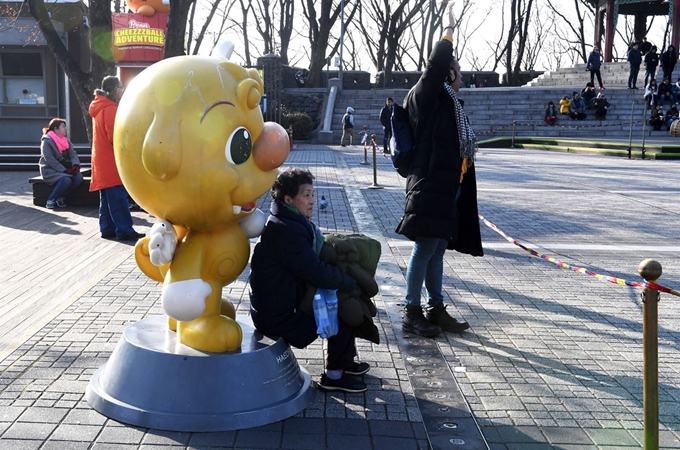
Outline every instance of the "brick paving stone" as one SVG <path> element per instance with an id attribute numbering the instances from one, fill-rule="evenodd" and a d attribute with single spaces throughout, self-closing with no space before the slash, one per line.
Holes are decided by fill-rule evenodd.
<path id="1" fill-rule="evenodd" d="M 2 436 L 3 439 L 24 439 L 45 440 L 53 432 L 57 425 L 55 424 L 44 423 L 46 424 L 38 423 L 16 422 L 4 432 Z"/>
<path id="2" fill-rule="evenodd" d="M 639 445 L 635 438 L 626 430 L 614 429 L 587 429 L 586 431 L 597 446 L 635 446 Z"/>
<path id="3" fill-rule="evenodd" d="M 90 425 L 60 424 L 54 431 L 50 439 L 56 441 L 71 441 L 94 442 L 97 435 L 101 432 L 102 428 L 101 426 Z"/>
<path id="4" fill-rule="evenodd" d="M 326 449 L 329 450 L 345 450 L 349 449 L 356 450 L 373 450 L 373 444 L 371 439 L 369 436 L 334 434 L 327 436 Z"/>
<path id="5" fill-rule="evenodd" d="M 239 448 L 277 449 L 281 446 L 282 434 L 280 431 L 269 431 L 258 429 L 253 429 L 249 430 L 239 430 L 236 437 L 235 447 Z"/>
<path id="6" fill-rule="evenodd" d="M 148 430 L 142 440 L 142 445 L 153 445 L 176 446 L 184 446 L 188 443 L 192 433 L 161 430 Z"/>
<path id="7" fill-rule="evenodd" d="M 281 449 L 290 450 L 316 450 L 325 448 L 326 437 L 325 434 L 313 434 L 307 433 L 303 434 L 297 433 L 284 433 L 282 436 Z"/>
<path id="8" fill-rule="evenodd" d="M 97 438 L 97 443 L 131 444 L 138 444 L 141 442 L 145 432 L 141 429 L 127 426 L 105 426 Z"/>
<path id="9" fill-rule="evenodd" d="M 0 439 L 0 450 L 38 450 L 43 444 L 43 440 L 30 440 L 8 439 Z"/>

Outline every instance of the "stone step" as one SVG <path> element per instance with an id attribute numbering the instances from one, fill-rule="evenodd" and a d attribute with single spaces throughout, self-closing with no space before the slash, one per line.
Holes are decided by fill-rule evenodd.
<path id="1" fill-rule="evenodd" d="M 585 121 L 572 121 L 565 115 L 560 115 L 557 126 L 549 127 L 544 121 L 545 106 L 550 99 L 558 105 L 561 97 L 582 89 L 571 85 L 557 86 L 467 89 L 461 89 L 458 96 L 465 101 L 465 110 L 479 139 L 513 135 L 513 122 L 515 122 L 515 134 L 525 136 L 549 136 L 581 137 L 586 133 L 596 133 L 598 137 L 617 139 L 628 139 L 631 128 L 631 108 L 633 108 L 633 135 L 641 137 L 643 132 L 642 126 L 645 115 L 641 90 L 634 91 L 626 88 L 614 88 L 603 91 L 611 105 L 606 121 L 594 120 L 592 109 L 587 112 L 588 116 Z M 377 89 L 369 91 L 352 91 L 346 90 L 340 93 L 333 114 L 333 129 L 337 134 L 338 141 L 342 132 L 341 128 L 342 120 L 347 105 L 351 105 L 355 110 L 355 134 L 361 133 L 365 124 L 369 131 L 381 137 L 382 127 L 379 121 L 379 114 L 386 98 L 391 97 L 400 105 L 408 90 Z M 646 124 L 644 133 L 649 134 L 650 127 Z"/>

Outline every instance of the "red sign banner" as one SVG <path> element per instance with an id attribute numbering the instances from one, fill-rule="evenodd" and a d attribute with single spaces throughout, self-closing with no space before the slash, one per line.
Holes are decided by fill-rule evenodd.
<path id="1" fill-rule="evenodd" d="M 119 63 L 151 63 L 161 60 L 163 55 L 168 13 L 157 13 L 149 17 L 138 14 L 120 14 L 112 14 L 112 43 L 114 60 Z"/>

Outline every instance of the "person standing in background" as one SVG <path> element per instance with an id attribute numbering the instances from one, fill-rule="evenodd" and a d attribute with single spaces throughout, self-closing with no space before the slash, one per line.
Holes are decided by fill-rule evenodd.
<path id="1" fill-rule="evenodd" d="M 124 89 L 119 79 L 113 76 L 107 76 L 102 81 L 101 89 L 95 90 L 95 98 L 88 109 L 93 121 L 92 162 L 92 171 L 90 187 L 90 191 L 100 191 L 99 222 L 101 237 L 105 239 L 115 239 L 121 241 L 136 241 L 146 235 L 135 232 L 129 208 L 128 194 L 123 184 L 116 166 L 113 144 L 114 132 L 114 123 L 119 101 L 124 93 Z"/>
<path id="2" fill-rule="evenodd" d="M 657 53 L 657 46 L 652 46 L 649 52 L 645 54 L 644 59 L 645 68 L 646 68 L 644 83 L 647 87 L 650 78 L 656 80 L 656 70 L 659 63 L 659 56 Z"/>
<path id="3" fill-rule="evenodd" d="M 634 42 L 628 52 L 627 59 L 629 63 L 630 69 L 628 84 L 628 89 L 637 89 L 636 84 L 639 72 L 640 66 L 642 62 L 642 55 L 639 49 L 639 44 L 636 42 Z"/>
<path id="4" fill-rule="evenodd" d="M 391 119 L 393 108 L 394 103 L 392 97 L 387 97 L 385 106 L 381 109 L 380 116 L 380 121 L 383 127 L 384 135 L 383 146 L 383 150 L 386 155 L 390 153 L 389 145 L 392 134 L 391 123 Z"/>
<path id="5" fill-rule="evenodd" d="M 662 67 L 663 73 L 663 78 L 666 79 L 666 78 L 670 81 L 672 78 L 672 74 L 676 65 L 677 61 L 676 49 L 673 45 L 669 45 L 666 51 L 661 55 L 660 62 Z"/>

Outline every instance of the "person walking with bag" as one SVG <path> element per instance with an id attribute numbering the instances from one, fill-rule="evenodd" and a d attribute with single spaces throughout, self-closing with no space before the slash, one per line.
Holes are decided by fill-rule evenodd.
<path id="1" fill-rule="evenodd" d="M 95 90 L 95 98 L 88 109 L 93 121 L 92 164 L 92 174 L 90 186 L 90 191 L 100 191 L 99 222 L 101 237 L 107 239 L 115 239 L 121 241 L 136 241 L 146 235 L 135 232 L 129 208 L 128 193 L 124 187 L 116 166 L 113 143 L 114 122 L 118 107 L 118 103 L 123 95 L 124 89 L 119 79 L 113 76 L 107 76 L 102 81 L 101 89 Z"/>
<path id="2" fill-rule="evenodd" d="M 407 180 L 404 213 L 395 231 L 415 242 L 406 271 L 406 297 L 402 327 L 404 331 L 427 337 L 435 337 L 443 331 L 460 333 L 469 328 L 469 323 L 452 318 L 446 310 L 442 291 L 443 275 L 443 257 L 446 249 L 477 256 L 483 255 L 478 215 L 475 168 L 474 160 L 477 149 L 476 139 L 456 94 L 460 88 L 461 76 L 459 63 L 453 56 L 453 29 L 455 22 L 452 0 L 447 6 L 443 21 L 446 25 L 441 40 L 436 43 L 421 77 L 403 101 L 417 140 Z M 424 281 L 428 297 L 426 315 L 421 306 L 421 296 Z"/>
<path id="3" fill-rule="evenodd" d="M 80 171 L 80 161 L 71 141 L 67 137 L 66 123 L 64 119 L 54 118 L 49 122 L 48 127 L 43 129 L 43 135 L 41 141 L 41 156 L 39 162 L 40 175 L 48 185 L 55 185 L 46 202 L 46 208 L 50 209 L 66 207 L 65 198 L 83 183 L 83 177 Z"/>
<path id="4" fill-rule="evenodd" d="M 251 314 L 254 325 L 263 335 L 282 338 L 295 348 L 305 348 L 317 339 L 317 324 L 313 314 L 303 311 L 301 306 L 308 284 L 320 288 L 351 292 L 358 288 L 356 281 L 336 267 L 322 261 L 318 254 L 323 244 L 324 236 L 312 220 L 314 201 L 313 176 L 309 171 L 297 168 L 289 168 L 280 173 L 271 189 L 272 204 L 269 217 L 262 233 L 254 249 L 251 261 L 250 290 Z M 367 373 L 371 367 L 366 363 L 353 361 L 357 355 L 354 328 L 339 319 L 337 334 L 328 338 L 326 369 L 318 384 L 323 389 L 354 393 L 367 391 L 367 384 L 354 377 Z"/>
<path id="5" fill-rule="evenodd" d="M 599 47 L 595 46 L 589 56 L 587 63 L 587 68 L 590 72 L 590 82 L 594 87 L 594 79 L 596 75 L 598 81 L 600 90 L 604 90 L 605 88 L 602 81 L 600 70 L 602 63 L 602 58 Z"/>
<path id="6" fill-rule="evenodd" d="M 350 145 L 353 145 L 354 131 L 353 133 L 354 125 L 354 109 L 351 107 L 347 107 L 346 113 L 343 117 L 342 121 L 343 127 L 343 131 L 341 139 L 341 146 L 345 147 L 345 136 L 348 136 L 349 138 Z"/>

